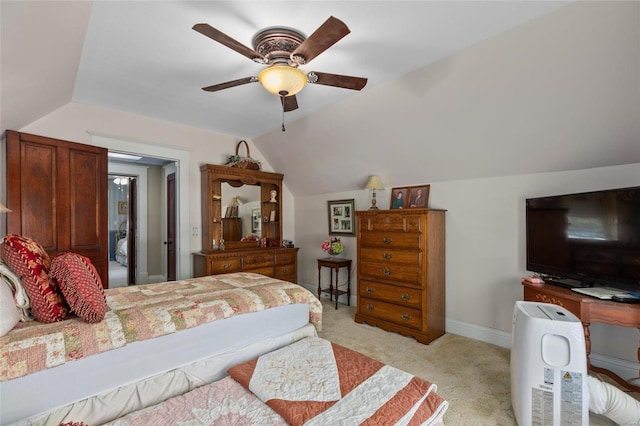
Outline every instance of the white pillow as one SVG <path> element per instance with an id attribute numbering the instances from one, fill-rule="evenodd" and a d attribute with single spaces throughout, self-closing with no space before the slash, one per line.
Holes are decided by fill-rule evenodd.
<path id="1" fill-rule="evenodd" d="M 12 292 L 15 305 L 21 312 L 22 321 L 28 321 L 32 319 L 29 309 L 30 307 L 30 300 L 22 284 L 21 280 L 7 265 L 0 261 L 0 279 L 10 286 Z"/>
<path id="2" fill-rule="evenodd" d="M 15 305 L 12 291 L 3 278 L 0 281 L 0 336 L 3 336 L 16 326 L 21 319 L 21 312 Z"/>

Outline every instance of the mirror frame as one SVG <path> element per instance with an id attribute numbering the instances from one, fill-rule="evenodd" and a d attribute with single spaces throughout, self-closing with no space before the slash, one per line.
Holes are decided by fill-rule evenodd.
<path id="1" fill-rule="evenodd" d="M 233 182 L 232 186 L 241 184 L 246 185 L 260 185 L 261 215 L 269 219 L 262 226 L 262 236 L 267 239 L 267 247 L 280 246 L 282 239 L 282 190 L 283 174 L 208 164 L 200 166 L 201 176 L 202 251 L 203 252 L 212 252 L 212 243 L 214 239 L 219 242 L 222 232 L 222 224 L 221 220 L 223 216 L 222 195 L 222 182 Z M 225 242 L 225 250 L 256 248 L 263 246 L 260 242 Z M 272 203 L 270 193 L 273 189 L 277 191 L 279 202 Z"/>

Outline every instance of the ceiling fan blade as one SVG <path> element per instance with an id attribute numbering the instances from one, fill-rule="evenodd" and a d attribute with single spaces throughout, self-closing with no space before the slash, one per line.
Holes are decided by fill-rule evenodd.
<path id="1" fill-rule="evenodd" d="M 261 54 L 230 37 L 218 30 L 205 23 L 200 23 L 193 26 L 194 30 L 229 48 L 258 63 L 266 63 L 266 59 Z"/>
<path id="2" fill-rule="evenodd" d="M 241 85 L 258 81 L 257 77 L 251 76 L 253 77 L 247 77 L 235 80 L 222 83 L 204 87 L 201 89 L 209 92 L 213 92 L 233 87 Z"/>
<path id="3" fill-rule="evenodd" d="M 325 85 L 354 90 L 361 90 L 367 83 L 367 78 L 349 76 L 318 72 L 313 71 L 307 74 L 309 83 Z"/>
<path id="4" fill-rule="evenodd" d="M 297 100 L 295 95 L 290 95 L 292 96 L 281 97 L 282 104 L 283 106 L 283 111 L 285 112 L 289 112 L 298 109 L 298 105 Z"/>
<path id="5" fill-rule="evenodd" d="M 350 32 L 349 28 L 340 20 L 331 15 L 320 27 L 297 47 L 291 54 L 291 59 L 300 65 L 309 63 L 313 59 L 330 47 Z"/>

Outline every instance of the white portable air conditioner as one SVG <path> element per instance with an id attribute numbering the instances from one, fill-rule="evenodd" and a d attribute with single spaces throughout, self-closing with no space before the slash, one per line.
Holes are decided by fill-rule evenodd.
<path id="1" fill-rule="evenodd" d="M 587 378 L 585 342 L 583 327 L 579 319 L 565 308 L 551 304 L 517 301 L 514 308 L 512 330 L 511 361 L 511 390 L 512 404 L 516 419 L 520 426 L 547 425 L 561 426 L 576 425 L 588 425 L 589 419 L 588 407 L 589 401 Z"/>

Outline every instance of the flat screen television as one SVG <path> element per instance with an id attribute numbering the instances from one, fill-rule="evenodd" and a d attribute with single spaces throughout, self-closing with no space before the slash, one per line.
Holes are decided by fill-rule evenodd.
<path id="1" fill-rule="evenodd" d="M 592 286 L 597 284 L 634 291 L 640 291 L 640 187 L 633 187 L 574 194 L 558 195 L 526 199 L 526 264 L 527 270 L 545 275 L 545 281 L 568 287 Z"/>

